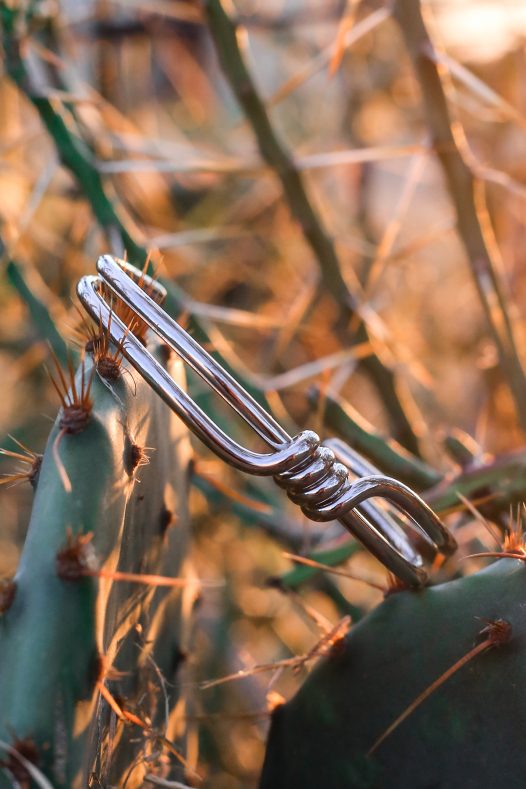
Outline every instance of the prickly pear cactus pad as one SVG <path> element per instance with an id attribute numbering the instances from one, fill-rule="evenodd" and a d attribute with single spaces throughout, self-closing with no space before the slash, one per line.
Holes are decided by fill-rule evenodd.
<path id="1" fill-rule="evenodd" d="M 274 711 L 260 789 L 345 789 L 410 788 L 521 787 L 525 786 L 526 674 L 526 568 L 522 561 L 504 558 L 476 574 L 420 591 L 402 591 L 390 595 L 374 612 L 358 623 L 313 672 L 293 699 Z"/>
<path id="2" fill-rule="evenodd" d="M 127 770 L 133 787 L 141 784 L 142 756 L 150 756 L 150 773 L 163 752 L 154 734 L 162 728 L 164 742 L 180 736 L 180 719 L 165 720 L 165 708 L 172 712 L 178 699 L 173 684 L 184 647 L 181 599 L 189 587 L 172 587 L 165 577 L 183 577 L 188 538 L 187 499 L 187 472 L 190 455 L 186 429 L 136 373 L 129 371 L 117 351 L 92 349 L 76 373 L 55 375 L 63 404 L 49 438 L 38 476 L 33 511 L 18 571 L 5 594 L 0 619 L 0 739 L 32 762 L 54 787 L 84 787 L 96 778 L 95 785 L 120 785 Z M 28 774 L 15 756 L 3 759 L 9 770 L 0 772 L 0 786 L 10 786 L 9 773 L 25 786 L 30 786 Z M 170 684 L 165 695 L 156 688 L 160 671 Z M 140 582 L 133 574 L 162 576 L 149 583 Z M 182 373 L 178 363 L 170 365 L 170 373 L 181 381 Z"/>

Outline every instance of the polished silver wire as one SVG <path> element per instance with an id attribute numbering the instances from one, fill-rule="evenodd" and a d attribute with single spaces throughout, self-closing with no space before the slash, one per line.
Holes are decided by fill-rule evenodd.
<path id="1" fill-rule="evenodd" d="M 317 521 L 337 520 L 392 572 L 408 585 L 421 587 L 427 580 L 423 557 L 409 539 L 406 518 L 434 552 L 450 553 L 456 549 L 455 540 L 428 505 L 407 486 L 382 474 L 344 442 L 334 438 L 322 443 L 316 433 L 305 430 L 292 438 L 274 418 L 181 327 L 160 306 L 167 294 L 162 286 L 124 261 L 105 254 L 97 263 L 98 276 L 84 276 L 76 287 L 79 299 L 92 318 L 107 328 L 114 343 L 120 346 L 123 354 L 159 395 L 203 443 L 230 465 L 246 473 L 273 477 L 277 483 L 310 519 Z M 119 298 L 195 371 L 252 429 L 271 448 L 269 453 L 259 453 L 243 447 L 223 431 L 170 376 L 112 310 L 113 298 Z M 369 500 L 375 496 L 388 504 L 376 504 Z"/>

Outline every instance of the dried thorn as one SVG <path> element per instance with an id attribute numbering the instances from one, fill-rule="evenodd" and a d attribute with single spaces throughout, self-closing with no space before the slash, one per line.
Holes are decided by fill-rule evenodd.
<path id="1" fill-rule="evenodd" d="M 95 342 L 99 340 L 99 333 L 94 329 L 93 325 L 87 318 L 86 314 L 80 309 L 79 305 L 75 303 L 73 306 L 79 317 L 81 323 L 70 328 L 70 340 L 78 349 L 90 353 L 92 352 Z"/>
<path id="2" fill-rule="evenodd" d="M 291 668 L 295 666 L 302 660 L 303 656 L 297 656 L 266 664 L 259 664 L 250 668 L 240 670 L 236 672 L 217 679 L 200 682 L 198 687 L 203 690 L 209 689 L 231 681 L 262 673 L 273 671 L 285 668 Z"/>
<path id="3" fill-rule="evenodd" d="M 68 434 L 76 434 L 84 430 L 90 418 L 93 407 L 93 403 L 90 397 L 90 392 L 95 368 L 93 367 L 86 383 L 85 376 L 85 364 L 83 359 L 81 363 L 81 385 L 80 393 L 77 389 L 74 369 L 70 357 L 68 361 L 68 377 L 67 379 L 56 357 L 53 353 L 53 357 L 59 381 L 48 371 L 51 381 L 59 396 L 63 411 L 59 423 L 61 430 Z"/>
<path id="4" fill-rule="evenodd" d="M 122 709 L 113 696 L 107 688 L 102 680 L 97 680 L 96 687 L 100 694 L 105 700 L 116 715 L 120 720 L 126 720 L 123 709 Z"/>
<path id="5" fill-rule="evenodd" d="M 100 669 L 97 678 L 101 682 L 105 680 L 118 681 L 130 675 L 130 672 L 122 671 L 117 669 L 109 663 L 108 656 L 104 654 L 99 654 L 99 659 Z"/>
<path id="6" fill-rule="evenodd" d="M 38 453 L 35 457 L 28 475 L 27 478 L 34 490 L 37 485 L 43 458 L 43 456 Z"/>
<path id="7" fill-rule="evenodd" d="M 170 751 L 184 767 L 196 777 L 200 778 L 197 772 L 192 768 L 184 757 L 170 740 L 160 733 L 152 729 L 150 725 L 135 714 L 127 710 L 117 702 L 105 685 L 103 681 L 99 680 L 96 686 L 100 694 L 106 701 L 119 719 L 124 722 L 134 724 L 143 730 L 148 737 L 161 744 Z"/>
<path id="8" fill-rule="evenodd" d="M 149 326 L 142 319 L 138 318 L 134 310 L 117 297 L 107 286 L 103 286 L 102 290 L 102 294 L 105 299 L 110 302 L 112 312 L 127 326 L 127 332 L 131 332 L 141 343 L 146 344 L 146 336 Z M 151 277 L 146 273 L 151 257 L 150 251 L 147 257 L 141 274 L 136 283 L 143 291 L 155 301 L 158 301 L 158 294 L 148 282 L 156 278 L 155 272 Z"/>
<path id="9" fill-rule="evenodd" d="M 69 494 L 72 492 L 72 485 L 64 465 L 60 457 L 59 448 L 63 437 L 66 433 L 65 429 L 61 429 L 52 445 L 52 454 L 56 465 L 57 471 L 62 482 L 65 492 Z"/>
<path id="10" fill-rule="evenodd" d="M 81 379 L 80 392 L 77 388 L 75 373 L 71 359 L 68 357 L 68 376 L 67 380 L 56 355 L 52 354 L 58 376 L 58 382 L 48 369 L 50 379 L 61 401 L 62 411 L 59 421 L 59 432 L 53 444 L 52 452 L 57 468 L 60 477 L 67 493 L 71 493 L 72 487 L 68 475 L 59 455 L 59 447 L 64 435 L 74 435 L 82 432 L 90 421 L 93 405 L 90 394 L 95 368 L 93 367 L 87 382 L 85 376 L 85 364 L 83 359 L 81 363 Z"/>
<path id="11" fill-rule="evenodd" d="M 119 379 L 121 375 L 121 359 L 116 359 L 111 355 L 99 359 L 96 363 L 97 371 L 102 378 L 109 381 L 115 381 Z"/>
<path id="12" fill-rule="evenodd" d="M 145 574 L 98 569 L 94 569 L 87 567 L 82 567 L 79 571 L 81 575 L 91 577 L 108 578 L 115 581 L 143 584 L 148 586 L 182 588 L 195 584 L 201 586 L 210 586 L 214 587 L 223 585 L 223 581 L 214 582 L 212 581 L 208 582 L 197 579 L 192 579 L 174 578 L 151 574 Z"/>
<path id="13" fill-rule="evenodd" d="M 306 662 L 324 655 L 341 646 L 344 638 L 349 631 L 352 620 L 350 616 L 346 616 L 337 622 L 335 626 L 319 640 L 315 646 L 306 654 L 304 662 Z"/>
<path id="14" fill-rule="evenodd" d="M 364 583 L 380 591 L 386 595 L 389 593 L 389 589 L 384 585 L 362 576 L 342 570 L 336 568 L 316 561 L 311 559 L 287 552 L 283 552 L 283 556 L 296 563 L 315 568 L 336 575 Z"/>
<path id="15" fill-rule="evenodd" d="M 510 511 L 511 527 L 506 532 L 503 544 L 503 550 L 506 552 L 517 553 L 525 553 L 523 525 L 519 508 L 517 508 L 517 514 L 515 522 Z"/>
<path id="16" fill-rule="evenodd" d="M 250 668 L 244 669 L 221 678 L 206 681 L 199 684 L 200 689 L 205 690 L 235 680 L 262 673 L 290 668 L 297 672 L 309 662 L 328 653 L 341 642 L 348 631 L 351 621 L 350 616 L 345 616 L 315 644 L 313 648 L 303 655 L 297 656 L 266 664 L 260 664 Z"/>
<path id="17" fill-rule="evenodd" d="M 489 551 L 472 554 L 462 557 L 462 560 L 477 558 L 505 558 L 516 559 L 522 561 L 526 561 L 526 551 L 523 547 L 521 550 L 511 551 Z"/>
<path id="18" fill-rule="evenodd" d="M 92 336 L 90 341 L 86 345 L 86 349 L 91 353 L 94 365 L 99 375 L 106 380 L 111 381 L 115 381 L 119 379 L 122 373 L 123 350 L 129 331 L 131 331 L 131 324 L 127 325 L 124 333 L 117 345 L 114 344 L 111 337 L 111 328 L 113 316 L 113 308 L 110 309 L 107 327 L 104 325 L 100 316 L 97 334 L 92 329 Z"/>
<path id="19" fill-rule="evenodd" d="M 482 641 L 457 661 L 417 697 L 388 727 L 368 751 L 367 755 L 371 756 L 385 740 L 394 731 L 430 696 L 450 678 L 475 657 L 491 648 L 501 646 L 509 642 L 512 634 L 512 625 L 504 619 L 493 620 L 487 620 L 487 625 L 480 631 L 479 636 L 487 636 Z"/>
<path id="20" fill-rule="evenodd" d="M 0 454 L 14 459 L 24 464 L 27 468 L 22 468 L 12 473 L 3 475 L 0 479 L 0 485 L 12 483 L 14 485 L 24 481 L 29 481 L 33 488 L 35 488 L 38 480 L 38 476 L 42 461 L 42 455 L 34 452 L 26 447 L 16 439 L 11 436 L 9 437 L 22 448 L 22 452 L 13 451 L 0 448 Z"/>
<path id="21" fill-rule="evenodd" d="M 482 514 L 477 507 L 482 503 L 486 503 L 496 497 L 492 495 L 486 496 L 481 499 L 477 499 L 471 501 L 461 493 L 457 491 L 457 495 L 463 503 L 465 507 L 473 516 L 486 530 L 490 536 L 497 545 L 500 545 L 500 532 L 498 532 Z"/>
<path id="22" fill-rule="evenodd" d="M 134 442 L 132 441 L 128 444 L 127 451 L 127 471 L 130 477 L 133 475 L 134 471 L 138 468 L 149 464 L 150 460 L 147 450 L 153 450 L 153 447 L 142 447 Z"/>
<path id="23" fill-rule="evenodd" d="M 512 625 L 507 620 L 501 619 L 494 620 L 482 619 L 486 622 L 486 626 L 480 631 L 479 635 L 486 635 L 486 641 L 491 641 L 491 646 L 502 646 L 510 641 L 512 634 Z"/>

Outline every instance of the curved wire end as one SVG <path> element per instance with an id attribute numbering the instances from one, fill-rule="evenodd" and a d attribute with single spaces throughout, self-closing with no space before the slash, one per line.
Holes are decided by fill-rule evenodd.
<path id="1" fill-rule="evenodd" d="M 91 317 L 106 328 L 113 342 L 122 348 L 122 353 L 165 402 L 175 411 L 193 433 L 221 458 L 234 467 L 247 473 L 273 477 L 309 518 L 319 521 L 337 520 L 367 548 L 385 567 L 409 586 L 420 587 L 426 584 L 428 576 L 424 566 L 424 556 L 430 560 L 439 552 L 448 555 L 456 549 L 456 542 L 451 534 L 425 502 L 409 488 L 396 480 L 384 476 L 340 439 L 330 439 L 322 445 L 319 436 L 310 430 L 291 437 L 239 383 L 160 307 L 167 293 L 160 283 L 124 261 L 105 254 L 97 262 L 98 277 L 88 276 L 82 278 L 76 287 L 79 299 Z M 269 453 L 257 453 L 240 445 L 216 425 L 210 418 L 169 375 L 144 346 L 112 311 L 111 304 L 114 297 L 120 300 L 209 385 L 250 427 L 269 447 Z"/>

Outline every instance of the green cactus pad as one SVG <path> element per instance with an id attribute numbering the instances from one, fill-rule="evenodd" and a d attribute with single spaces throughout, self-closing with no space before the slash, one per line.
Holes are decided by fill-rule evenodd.
<path id="1" fill-rule="evenodd" d="M 122 732 L 111 746 L 99 747 L 106 739 L 112 712 L 94 691 L 101 669 L 101 655 L 119 673 L 111 685 L 112 692 L 133 707 L 149 682 L 144 645 L 149 641 L 150 655 L 156 656 L 156 640 L 161 632 L 164 664 L 159 667 L 171 684 L 181 647 L 179 642 L 180 590 L 117 582 L 109 578 L 81 577 L 68 580 L 57 573 L 57 556 L 67 543 L 68 530 L 77 536 L 93 533 L 91 544 L 100 569 L 178 576 L 186 554 L 188 531 L 186 495 L 189 445 L 185 428 L 136 373 L 129 372 L 110 382 L 95 374 L 91 390 L 93 408 L 83 431 L 62 437 L 57 451 L 71 484 L 71 493 L 66 490 L 52 449 L 61 427 L 59 414 L 43 457 L 29 529 L 15 580 L 16 588 L 11 605 L 0 618 L 0 741 L 34 745 L 37 765 L 55 787 L 87 786 L 87 772 L 95 770 L 105 783 L 119 785 L 121 752 L 127 750 L 121 761 L 129 767 L 142 744 L 139 730 Z M 148 713 L 154 725 L 164 719 L 164 701 L 159 693 L 159 710 L 149 702 Z M 147 447 L 148 463 L 137 465 L 142 447 Z M 12 785 L 8 777 L 1 772 L 0 787 Z M 181 380 L 181 367 L 169 371 Z M 84 379 L 91 373 L 87 364 Z"/>
<path id="2" fill-rule="evenodd" d="M 316 668 L 293 699 L 276 710 L 273 716 L 260 789 L 384 789 L 460 789 L 486 787 L 520 788 L 526 785 L 526 751 L 523 744 L 526 724 L 526 567 L 515 559 L 502 559 L 477 574 L 418 592 L 400 592 L 387 598 L 377 609 L 353 628 L 345 640 Z M 425 700 L 368 756 L 371 747 L 411 703 L 483 638 L 479 634 L 489 621 L 504 620 L 512 626 L 509 642 L 478 654 L 452 675 Z"/>

